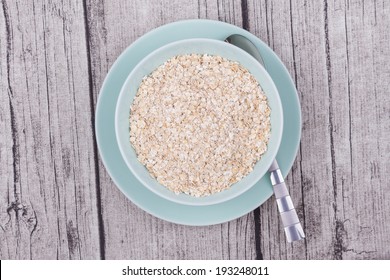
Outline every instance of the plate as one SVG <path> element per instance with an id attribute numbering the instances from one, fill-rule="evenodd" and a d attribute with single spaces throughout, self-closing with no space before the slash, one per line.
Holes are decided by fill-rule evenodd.
<path id="1" fill-rule="evenodd" d="M 284 127 L 281 145 L 278 151 L 277 158 L 282 173 L 285 177 L 292 166 L 298 150 L 301 133 L 301 114 L 298 96 L 293 82 L 286 68 L 277 56 L 267 45 L 254 35 L 236 26 L 217 21 L 207 20 L 186 20 L 168 24 L 155 29 L 142 36 L 132 44 L 120 55 L 111 68 L 105 79 L 98 97 L 95 122 L 97 144 L 102 161 L 113 181 L 129 200 L 145 211 L 163 220 L 179 224 L 198 226 L 217 224 L 233 220 L 250 212 L 266 201 L 273 193 L 269 176 L 265 176 L 250 189 L 236 198 L 219 204 L 203 206 L 192 206 L 180 204 L 167 200 L 155 194 L 142 185 L 132 174 L 121 156 L 115 136 L 115 127 L 114 123 L 116 103 L 120 90 L 128 75 L 138 62 L 152 51 L 168 43 L 183 39 L 194 38 L 208 38 L 221 40 L 234 33 L 248 37 L 260 51 L 264 60 L 265 67 L 274 81 L 279 92 L 283 107 L 284 119 Z"/>
<path id="2" fill-rule="evenodd" d="M 247 191 L 267 173 L 278 151 L 281 141 L 283 130 L 283 111 L 278 91 L 271 77 L 261 64 L 247 52 L 233 45 L 219 40 L 200 38 L 175 41 L 154 51 L 139 62 L 129 75 L 121 89 L 117 102 L 115 123 L 116 127 L 116 139 L 123 158 L 129 169 L 136 178 L 147 188 L 158 195 L 168 200 L 178 203 L 197 206 L 217 204 L 234 198 Z M 226 190 L 204 197 L 196 197 L 186 194 L 176 194 L 161 184 L 154 178 L 150 174 L 146 167 L 139 162 L 135 151 L 129 142 L 129 109 L 137 92 L 139 86 L 145 76 L 149 74 L 169 59 L 177 55 L 182 55 L 192 53 L 214 55 L 222 56 L 226 59 L 238 62 L 252 74 L 256 81 L 260 84 L 262 89 L 267 97 L 268 105 L 272 111 L 270 122 L 272 128 L 272 132 L 268 141 L 267 150 L 256 163 L 253 168 L 244 178 L 233 184 Z"/>

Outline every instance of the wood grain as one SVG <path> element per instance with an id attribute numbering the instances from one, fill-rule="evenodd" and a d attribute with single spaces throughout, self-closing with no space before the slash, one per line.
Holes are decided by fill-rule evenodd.
<path id="1" fill-rule="evenodd" d="M 136 259 L 253 259 L 256 255 L 254 237 L 254 220 L 251 214 L 232 222 L 214 226 L 204 227 L 191 227 L 174 224 L 160 220 L 142 211 L 126 199 L 118 190 L 112 182 L 101 163 L 99 163 L 99 177 L 101 189 L 105 252 L 105 259 L 121 259 L 125 258 Z M 142 1 L 142 5 L 136 1 L 104 1 L 98 5 L 87 2 L 90 36 L 93 84 L 93 91 L 96 98 L 105 76 L 110 66 L 124 49 L 136 39 L 148 31 L 163 24 L 182 19 L 201 18 L 221 19 L 241 26 L 241 3 L 237 1 L 189 1 L 183 6 L 181 1 L 162 1 L 158 3 L 154 1 Z M 118 17 L 124 20 L 118 21 Z M 140 20 L 144 18 L 149 20 Z"/>
<path id="2" fill-rule="evenodd" d="M 262 233 L 260 249 L 265 259 L 303 259 L 390 259 L 388 218 L 385 213 L 389 212 L 389 181 L 386 177 L 389 167 L 389 131 L 390 101 L 385 89 L 388 84 L 390 67 L 382 62 L 388 60 L 389 53 L 388 34 L 384 30 L 389 28 L 389 20 L 385 16 L 389 8 L 387 3 L 355 1 L 326 1 L 322 3 L 306 1 L 264 1 L 260 4 L 252 0 L 249 4 L 250 30 L 263 39 L 278 53 L 295 79 L 301 100 L 303 125 L 300 153 L 288 179 L 292 196 L 295 200 L 307 234 L 306 243 L 287 245 L 283 236 L 272 234 L 280 231 L 275 206 L 271 200 L 262 206 L 259 219 Z"/>
<path id="3" fill-rule="evenodd" d="M 282 259 L 390 259 L 390 178 L 390 96 L 387 91 L 390 86 L 390 18 L 389 1 L 337 0 L 332 1 L 252 0 L 126 1 L 58 0 L 20 1 L 1 0 L 0 11 L 0 259 Z M 154 28 L 170 22 L 192 18 L 206 18 L 228 22 L 247 29 L 269 44 L 285 63 L 297 86 L 302 108 L 302 139 L 297 159 L 286 181 L 307 235 L 305 241 L 292 244 L 286 242 L 274 199 L 268 201 L 253 212 L 239 219 L 219 225 L 204 227 L 181 226 L 160 220 L 137 208 L 114 185 L 99 158 L 94 137 L 94 115 L 98 92 L 109 69 L 120 53 L 137 38 Z"/>
<path id="4" fill-rule="evenodd" d="M 355 2 L 351 1 L 342 6 L 333 6 L 329 4 L 328 13 L 340 21 L 341 29 L 334 23 L 328 27 L 334 34 L 329 41 L 329 52 L 331 59 L 330 70 L 332 74 L 332 78 L 330 82 L 332 98 L 332 116 L 335 153 L 335 167 L 337 207 L 336 212 L 336 237 L 342 257 L 350 259 L 390 259 L 390 218 L 388 214 L 390 207 L 390 182 L 388 178 L 390 163 L 390 97 L 388 93 L 388 88 L 390 81 L 390 66 L 384 61 L 389 61 L 390 57 L 389 33 L 390 23 L 388 19 L 390 8 L 388 1 Z M 344 58 L 340 57 L 340 44 L 345 53 Z M 337 93 L 341 90 L 348 94 L 342 96 Z M 342 104 L 348 104 L 349 110 Z M 343 68 L 347 70 L 342 74 Z"/>
<path id="5" fill-rule="evenodd" d="M 100 253 L 97 218 L 93 139 L 91 127 L 91 110 L 89 92 L 86 48 L 83 15 L 83 8 L 80 1 L 67 4 L 61 1 L 52 1 L 48 3 L 40 1 L 9 1 L 3 0 L 1 10 L 1 113 L 1 144 L 0 223 L 1 227 L 0 250 L 2 259 L 79 259 L 98 258 Z"/>

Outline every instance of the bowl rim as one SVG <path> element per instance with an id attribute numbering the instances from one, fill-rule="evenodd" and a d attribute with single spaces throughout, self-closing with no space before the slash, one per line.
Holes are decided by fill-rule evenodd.
<path id="1" fill-rule="evenodd" d="M 221 40 L 205 38 L 191 38 L 172 42 L 162 46 L 151 52 L 142 59 L 137 64 L 127 76 L 125 81 L 122 86 L 118 97 L 115 109 L 115 135 L 121 155 L 129 169 L 142 185 L 157 195 L 163 198 L 176 203 L 192 206 L 202 206 L 218 204 L 232 199 L 242 194 L 251 188 L 265 175 L 276 156 L 280 146 L 284 127 L 283 126 L 283 109 L 279 93 L 273 80 L 263 65 L 248 53 L 236 46 L 225 42 Z M 168 196 L 151 186 L 140 176 L 131 163 L 131 161 L 126 155 L 125 149 L 129 147 L 134 150 L 129 141 L 123 142 L 119 131 L 122 127 L 119 127 L 119 114 L 122 101 L 127 93 L 126 89 L 130 83 L 131 79 L 143 65 L 147 61 L 156 54 L 180 44 L 188 43 L 191 42 L 202 42 L 206 43 L 219 44 L 224 47 L 231 48 L 245 56 L 265 74 L 266 79 L 270 81 L 269 85 L 275 93 L 276 106 L 279 107 L 280 115 L 278 125 L 280 128 L 280 132 L 277 138 L 272 140 L 275 144 L 275 149 L 270 151 L 271 155 L 271 160 L 266 165 L 263 172 L 261 172 L 248 184 L 226 197 L 221 197 L 212 201 L 202 201 L 202 197 L 193 197 L 195 201 L 184 201 L 180 199 L 181 194 L 177 195 L 173 192 L 174 196 Z M 167 188 L 161 184 L 153 177 L 149 174 L 153 180 L 155 180 L 157 184 L 165 188 Z M 254 169 L 240 180 L 232 185 L 232 186 L 242 180 L 254 171 Z M 142 166 L 149 172 L 145 166 L 138 161 L 137 164 Z M 267 143 L 267 152 L 269 152 L 268 145 Z M 214 194 L 207 196 L 208 197 L 214 196 Z M 131 102 L 129 106 L 129 114 L 130 112 L 130 108 Z M 255 167 L 258 163 L 256 161 Z M 226 190 L 219 192 L 222 193 Z"/>

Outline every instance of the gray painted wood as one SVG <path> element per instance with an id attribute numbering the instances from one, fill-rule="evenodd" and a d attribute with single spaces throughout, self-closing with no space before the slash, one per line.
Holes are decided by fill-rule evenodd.
<path id="1" fill-rule="evenodd" d="M 5 259 L 85 259 L 98 258 L 100 254 L 98 228 L 93 139 L 91 127 L 91 105 L 89 93 L 87 53 L 84 26 L 84 14 L 81 2 L 63 3 L 59 1 L 46 3 L 39 1 L 9 1 L 3 0 L 0 14 L 1 66 L 1 125 L 0 156 L 1 160 L 0 203 L 0 258 Z"/>
<path id="2" fill-rule="evenodd" d="M 191 1 L 90 1 L 20 1 L 1 0 L 0 23 L 0 259 L 256 259 L 390 259 L 390 216 L 390 181 L 388 177 L 390 162 L 390 97 L 388 93 L 390 74 L 389 2 L 385 1 L 286 1 L 256 0 L 228 1 L 195 0 Z M 137 208 L 115 187 L 98 156 L 94 139 L 94 115 L 97 96 L 105 76 L 112 64 L 125 47 L 150 30 L 163 24 L 188 18 L 208 18 L 228 22 L 247 29 L 269 44 L 282 59 L 296 83 L 302 106 L 303 131 L 299 155 L 286 181 L 307 234 L 307 240 L 289 245 L 285 239 L 274 200 L 270 200 L 250 214 L 225 224 L 205 227 L 191 227 L 172 224 L 158 219 Z"/>
<path id="3" fill-rule="evenodd" d="M 249 214 L 240 219 L 221 225 L 196 228 L 174 224 L 160 220 L 144 212 L 128 201 L 115 186 L 107 174 L 103 165 L 99 163 L 100 186 L 102 195 L 102 203 L 105 255 L 107 259 L 139 258 L 144 259 L 247 259 L 255 259 L 255 236 L 253 215 Z M 180 5 L 181 1 L 147 1 L 142 5 L 135 5 L 133 1 L 104 1 L 98 5 L 87 2 L 87 7 L 89 19 L 93 83 L 95 102 L 102 83 L 109 68 L 123 49 L 144 33 L 163 24 L 182 19 L 201 18 L 222 19 L 241 26 L 241 3 L 237 1 L 211 1 L 205 2 L 191 1 L 184 5 Z M 118 22 L 118 17 L 124 19 Z M 149 20 L 139 20 L 145 17 Z"/>
<path id="4" fill-rule="evenodd" d="M 271 199 L 262 206 L 259 220 L 261 227 L 261 250 L 264 258 L 280 259 L 390 259 L 389 229 L 389 192 L 390 182 L 387 176 L 389 168 L 389 126 L 390 100 L 387 91 L 390 79 L 389 55 L 390 50 L 388 31 L 390 22 L 387 16 L 390 8 L 387 1 L 326 1 L 322 3 L 309 1 L 249 1 L 249 29 L 267 42 L 280 55 L 296 82 L 301 101 L 303 125 L 300 153 L 287 180 L 307 234 L 306 243 L 287 245 L 284 236 L 272 234 L 280 231 L 280 224 L 273 222 L 278 218 L 275 205 Z"/>

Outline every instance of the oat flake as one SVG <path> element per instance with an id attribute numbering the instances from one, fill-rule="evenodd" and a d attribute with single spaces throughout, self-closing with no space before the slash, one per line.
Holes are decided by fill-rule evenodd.
<path id="1" fill-rule="evenodd" d="M 265 95 L 253 75 L 238 63 L 218 56 L 190 54 L 173 57 L 160 66 L 142 81 L 130 109 L 130 141 L 136 152 L 139 160 L 158 182 L 177 194 L 184 193 L 197 197 L 205 196 L 225 190 L 251 172 L 255 164 L 266 150 L 271 128 L 270 121 L 270 109 Z"/>

